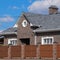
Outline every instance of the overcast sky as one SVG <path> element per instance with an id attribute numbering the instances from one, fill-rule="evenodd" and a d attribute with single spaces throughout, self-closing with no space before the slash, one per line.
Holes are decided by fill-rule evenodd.
<path id="1" fill-rule="evenodd" d="M 48 7 L 51 5 L 56 5 L 59 9 L 60 11 L 60 0 L 0 0 L 0 31 L 1 31 L 13 26 L 17 21 L 18 20 L 20 15 L 21 15 L 22 12 L 29 12 L 43 14 L 48 14 Z"/>

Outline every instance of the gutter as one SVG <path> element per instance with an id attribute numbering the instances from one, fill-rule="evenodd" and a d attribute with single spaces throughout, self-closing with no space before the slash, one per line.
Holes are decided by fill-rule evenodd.
<path id="1" fill-rule="evenodd" d="M 60 29 L 43 29 L 39 30 L 33 30 L 34 33 L 39 32 L 51 32 L 56 31 L 60 31 Z"/>
<path id="2" fill-rule="evenodd" d="M 17 32 L 3 32 L 5 33 L 0 33 L 0 35 L 5 35 L 12 34 L 16 34 L 17 36 Z"/>

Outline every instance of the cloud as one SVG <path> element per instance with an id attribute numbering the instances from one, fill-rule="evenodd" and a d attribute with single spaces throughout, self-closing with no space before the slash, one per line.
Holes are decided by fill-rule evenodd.
<path id="1" fill-rule="evenodd" d="M 10 22 L 14 21 L 14 17 L 13 19 L 12 17 L 8 15 L 4 15 L 3 17 L 0 17 L 0 21 L 3 22 Z"/>
<path id="2" fill-rule="evenodd" d="M 2 31 L 4 30 L 0 30 L 0 34 Z"/>
<path id="3" fill-rule="evenodd" d="M 14 9 L 21 9 L 19 7 L 15 6 L 11 7 Z"/>
<path id="4" fill-rule="evenodd" d="M 17 6 L 10 6 L 9 8 L 16 10 L 21 9 Z"/>
<path id="5" fill-rule="evenodd" d="M 51 5 L 55 5 L 59 7 L 60 9 L 59 5 L 60 7 L 60 0 L 38 0 L 34 1 L 29 7 L 28 5 L 28 10 L 29 12 L 40 13 L 48 13 L 48 7 Z"/>

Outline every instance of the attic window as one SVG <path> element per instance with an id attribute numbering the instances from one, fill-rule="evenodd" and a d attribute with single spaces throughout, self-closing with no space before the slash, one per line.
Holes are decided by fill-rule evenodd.
<path id="1" fill-rule="evenodd" d="M 27 25 L 27 21 L 25 20 L 23 20 L 22 25 L 24 27 L 28 26 Z"/>

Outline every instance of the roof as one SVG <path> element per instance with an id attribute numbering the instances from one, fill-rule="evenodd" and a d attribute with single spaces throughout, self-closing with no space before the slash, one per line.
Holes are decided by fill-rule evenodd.
<path id="1" fill-rule="evenodd" d="M 42 31 L 43 30 L 47 30 L 45 31 L 50 30 L 56 30 L 54 29 L 59 30 L 60 30 L 60 14 L 45 15 L 38 14 L 28 13 L 24 13 L 25 16 L 29 22 L 33 25 L 37 25 L 41 26 L 38 30 Z"/>
<path id="2" fill-rule="evenodd" d="M 0 35 L 11 34 L 17 34 L 17 27 L 12 27 L 10 28 L 9 28 L 1 32 Z"/>
<path id="3" fill-rule="evenodd" d="M 31 13 L 23 13 L 23 14 L 28 21 L 34 26 L 38 26 L 40 27 L 35 30 L 32 31 L 35 32 L 43 32 L 54 31 L 58 31 L 59 30 L 60 32 L 60 14 L 56 14 L 48 15 L 37 14 Z M 17 34 L 17 27 L 12 27 L 10 28 L 9 28 L 5 30 L 1 33 L 0 34 Z"/>
<path id="4" fill-rule="evenodd" d="M 42 29 L 38 28 L 38 29 L 32 31 L 35 32 L 49 32 L 56 31 L 60 31 L 60 29 Z"/>

